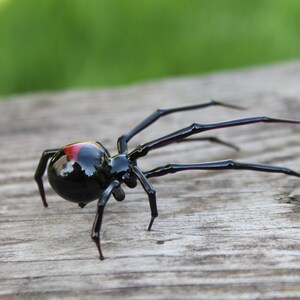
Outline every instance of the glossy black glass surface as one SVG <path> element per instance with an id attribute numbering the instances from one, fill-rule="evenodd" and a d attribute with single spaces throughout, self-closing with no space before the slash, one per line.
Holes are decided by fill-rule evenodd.
<path id="1" fill-rule="evenodd" d="M 244 109 L 237 106 L 214 101 L 204 103 L 168 109 L 158 109 L 131 130 L 119 137 L 117 143 L 118 153 L 112 157 L 105 147 L 99 142 L 92 141 L 69 144 L 60 149 L 50 149 L 43 152 L 35 174 L 35 179 L 37 183 L 44 206 L 48 206 L 45 195 L 42 177 L 47 167 L 48 160 L 51 159 L 48 169 L 48 176 L 50 184 L 57 193 L 63 198 L 76 203 L 82 208 L 89 202 L 97 199 L 97 210 L 91 236 L 97 247 L 100 259 L 104 259 L 100 243 L 100 231 L 105 207 L 112 194 L 117 201 L 124 201 L 125 195 L 121 185 L 133 188 L 140 182 L 148 198 L 151 214 L 148 230 L 151 230 L 154 221 L 158 214 L 156 202 L 156 192 L 148 178 L 163 176 L 167 174 L 190 170 L 210 170 L 214 171 L 227 170 L 246 170 L 285 174 L 291 176 L 300 177 L 300 174 L 287 168 L 267 165 L 240 162 L 229 160 L 199 163 L 169 164 L 155 168 L 149 171 L 142 171 L 137 164 L 138 159 L 146 155 L 151 151 L 174 143 L 183 142 L 207 141 L 219 143 L 237 150 L 240 149 L 232 144 L 214 137 L 194 138 L 189 137 L 203 132 L 225 128 L 258 123 L 275 123 L 300 124 L 299 120 L 295 121 L 265 117 L 257 117 L 240 119 L 218 123 L 204 124 L 196 123 L 136 147 L 128 154 L 128 143 L 133 137 L 159 119 L 159 118 L 173 113 L 205 108 L 211 106 L 218 106 L 235 109 Z M 188 159 L 183 152 L 182 157 Z"/>
<path id="2" fill-rule="evenodd" d="M 76 143 L 65 146 L 54 155 L 49 164 L 48 171 L 48 176 L 49 182 L 53 189 L 62 197 L 67 200 L 78 203 L 87 203 L 97 199 L 100 197 L 107 185 L 109 173 L 109 163 L 107 155 L 101 146 L 93 142 L 84 142 L 82 143 Z"/>

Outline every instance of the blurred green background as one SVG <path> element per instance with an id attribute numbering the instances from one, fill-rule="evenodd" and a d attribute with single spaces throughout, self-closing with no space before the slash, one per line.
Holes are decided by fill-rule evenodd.
<path id="1" fill-rule="evenodd" d="M 136 0 L 0 0 L 0 95 L 33 91 L 122 85 L 134 82 L 188 74 L 198 74 L 216 70 L 227 69 L 297 58 L 300 54 L 300 0 Z"/>

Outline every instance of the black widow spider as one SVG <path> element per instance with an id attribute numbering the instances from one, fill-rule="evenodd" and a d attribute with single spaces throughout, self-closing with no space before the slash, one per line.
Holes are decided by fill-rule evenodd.
<path id="1" fill-rule="evenodd" d="M 210 106 L 219 106 L 236 109 L 244 109 L 237 106 L 214 101 L 205 103 L 168 109 L 158 109 L 130 131 L 119 137 L 117 144 L 118 154 L 111 156 L 107 149 L 100 142 L 88 141 L 69 144 L 59 149 L 44 150 L 36 171 L 35 177 L 44 206 L 47 207 L 42 177 L 46 169 L 48 160 L 51 158 L 48 169 L 48 180 L 53 189 L 64 199 L 77 203 L 82 208 L 88 203 L 98 199 L 97 211 L 93 225 L 91 236 L 97 247 L 100 259 L 104 259 L 100 244 L 100 230 L 105 206 L 111 195 L 118 201 L 124 200 L 125 194 L 121 187 L 122 183 L 131 188 L 135 188 L 139 180 L 149 199 L 151 216 L 147 230 L 151 230 L 154 220 L 158 216 L 155 190 L 149 180 L 151 178 L 186 170 L 215 170 L 238 169 L 277 173 L 282 173 L 292 176 L 300 177 L 300 174 L 287 168 L 258 164 L 245 163 L 228 160 L 189 164 L 168 164 L 143 173 L 137 165 L 137 160 L 155 149 L 177 142 L 183 142 L 199 140 L 208 140 L 221 143 L 234 148 L 231 144 L 223 142 L 215 138 L 207 138 L 193 139 L 188 137 L 195 134 L 217 129 L 263 122 L 268 123 L 283 123 L 300 124 L 300 122 L 266 117 L 257 117 L 240 119 L 218 123 L 204 124 L 195 123 L 182 129 L 146 143 L 139 146 L 132 151 L 128 152 L 127 144 L 134 136 L 163 116 L 177 112 L 206 108 Z"/>

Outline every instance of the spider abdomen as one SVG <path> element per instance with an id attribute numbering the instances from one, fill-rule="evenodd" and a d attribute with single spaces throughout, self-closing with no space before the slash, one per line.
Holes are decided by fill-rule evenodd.
<path id="1" fill-rule="evenodd" d="M 67 145 L 62 148 L 54 155 L 49 164 L 48 173 L 49 182 L 53 189 L 62 197 L 67 200 L 78 203 L 87 203 L 99 198 L 103 191 L 107 186 L 107 179 L 109 175 L 108 158 L 102 146 L 94 142 L 82 142 Z"/>

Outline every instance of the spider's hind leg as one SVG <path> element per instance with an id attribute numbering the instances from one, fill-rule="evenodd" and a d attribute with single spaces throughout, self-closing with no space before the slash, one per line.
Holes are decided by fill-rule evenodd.
<path id="1" fill-rule="evenodd" d="M 34 178 L 37 183 L 44 207 L 48 207 L 47 201 L 46 200 L 43 182 L 42 178 L 44 174 L 47 167 L 48 160 L 60 149 L 49 149 L 51 150 L 47 150 L 43 151 L 42 155 L 39 162 L 38 166 L 36 170 Z"/>

